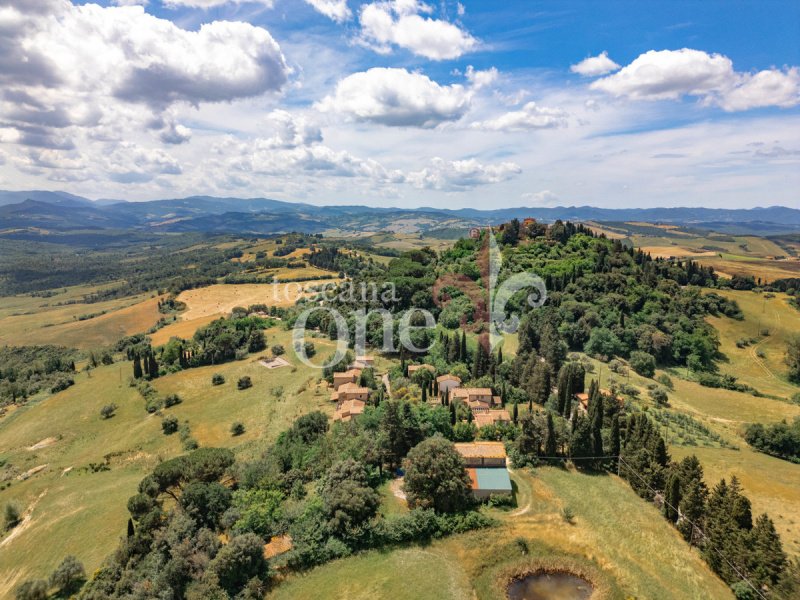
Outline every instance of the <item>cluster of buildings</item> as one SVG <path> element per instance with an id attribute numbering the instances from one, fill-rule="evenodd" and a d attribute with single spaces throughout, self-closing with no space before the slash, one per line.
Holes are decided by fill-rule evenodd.
<path id="1" fill-rule="evenodd" d="M 464 402 L 472 413 L 474 422 L 478 428 L 501 423 L 511 423 L 509 411 L 503 408 L 501 398 L 492 394 L 491 388 L 467 388 L 461 387 L 461 378 L 451 374 L 446 374 L 436 378 L 440 401 L 444 396 L 450 402 L 457 400 Z"/>
<path id="2" fill-rule="evenodd" d="M 479 441 L 467 443 L 456 443 L 455 447 L 464 460 L 470 480 L 473 496 L 478 499 L 486 499 L 492 496 L 504 496 L 512 494 L 512 487 L 509 473 L 506 466 L 507 458 L 504 442 Z"/>

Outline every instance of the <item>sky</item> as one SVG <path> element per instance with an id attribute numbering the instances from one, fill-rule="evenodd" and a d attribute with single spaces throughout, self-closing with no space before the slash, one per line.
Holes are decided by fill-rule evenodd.
<path id="1" fill-rule="evenodd" d="M 588 205 L 606 207 L 696 206 L 726 208 L 780 205 L 800 208 L 800 2 L 768 0 L 595 1 L 393 0 L 108 0 L 98 3 L 63 0 L 0 0 L 0 189 L 59 189 L 92 198 L 144 200 L 202 195 L 271 198 L 312 203 L 445 208 L 484 208 Z"/>

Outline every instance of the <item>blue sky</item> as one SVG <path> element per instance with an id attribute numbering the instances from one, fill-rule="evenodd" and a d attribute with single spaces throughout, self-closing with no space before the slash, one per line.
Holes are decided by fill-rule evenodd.
<path id="1" fill-rule="evenodd" d="M 386 0 L 359 2 L 344 0 L 113 0 L 98 4 L 60 0 L 0 1 L 0 26 L 11 25 L 0 60 L 0 187 L 62 189 L 96 198 L 148 199 L 201 194 L 268 197 L 324 204 L 341 203 L 406 206 L 481 207 L 554 205 L 743 207 L 778 204 L 800 207 L 800 3 L 791 1 L 751 2 L 518 2 Z"/>

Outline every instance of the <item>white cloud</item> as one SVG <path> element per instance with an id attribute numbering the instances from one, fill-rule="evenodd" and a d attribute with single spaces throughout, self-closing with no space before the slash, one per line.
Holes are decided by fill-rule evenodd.
<path id="1" fill-rule="evenodd" d="M 397 68 L 372 68 L 367 71 L 353 74 L 339 81 L 333 94 L 326 97 L 315 106 L 321 111 L 338 113 L 357 121 L 372 122 L 390 126 L 433 127 L 443 122 L 458 120 L 469 107 L 471 92 L 462 85 L 440 85 L 424 75 Z"/>
<path id="2" fill-rule="evenodd" d="M 477 90 L 493 84 L 499 78 L 499 72 L 495 67 L 485 70 L 475 70 L 471 64 L 466 68 L 465 76 L 472 85 L 473 89 Z"/>
<path id="3" fill-rule="evenodd" d="M 633 62 L 616 73 L 591 83 L 590 88 L 608 93 L 616 97 L 649 100 L 678 99 L 686 95 L 699 97 L 706 104 L 715 104 L 727 111 L 737 111 L 766 106 L 791 107 L 800 103 L 800 76 L 796 67 L 784 70 L 770 69 L 751 74 L 736 72 L 730 59 L 722 55 L 684 48 L 680 50 L 650 51 L 637 57 Z"/>
<path id="4" fill-rule="evenodd" d="M 725 56 L 685 48 L 680 50 L 649 51 L 639 56 L 630 64 L 614 74 L 594 82 L 590 85 L 591 89 L 604 91 L 614 96 L 653 100 L 676 99 L 684 95 L 706 95 L 729 85 L 733 76 L 732 62 Z"/>
<path id="5" fill-rule="evenodd" d="M 320 13 L 338 23 L 342 23 L 350 19 L 352 15 L 346 0 L 305 0 L 305 2 L 312 6 Z"/>
<path id="6" fill-rule="evenodd" d="M 578 63 L 571 66 L 570 70 L 575 73 L 588 77 L 598 76 L 606 74 L 619 69 L 620 65 L 615 62 L 608 57 L 607 51 L 603 51 L 600 55 L 587 58 Z"/>
<path id="7" fill-rule="evenodd" d="M 723 94 L 718 101 L 719 105 L 726 111 L 739 111 L 757 107 L 774 106 L 786 108 L 796 106 L 800 101 L 800 72 L 797 67 L 781 71 L 775 69 L 765 70 L 752 74 L 745 74 L 740 77 L 737 85 Z"/>
<path id="8" fill-rule="evenodd" d="M 423 17 L 420 13 L 429 14 L 434 10 L 429 6 L 416 0 L 391 0 L 370 3 L 361 8 L 359 19 L 361 27 L 361 41 L 366 45 L 381 53 L 389 53 L 394 45 L 408 50 L 415 54 L 433 60 L 443 60 L 457 58 L 474 49 L 478 43 L 476 39 L 457 25 L 444 20 Z"/>
<path id="9" fill-rule="evenodd" d="M 544 129 L 562 127 L 566 127 L 568 114 L 560 109 L 540 106 L 533 102 L 528 102 L 519 110 L 511 111 L 489 120 L 472 123 L 471 128 L 498 131 L 520 131 L 536 129 Z"/>
<path id="10" fill-rule="evenodd" d="M 18 130 L 21 144 L 67 148 L 80 129 L 89 130 L 94 138 L 120 137 L 125 126 L 145 126 L 176 103 L 222 102 L 280 90 L 288 79 L 289 69 L 278 45 L 266 30 L 246 23 L 218 21 L 201 26 L 198 31 L 186 31 L 165 20 L 147 14 L 141 6 L 103 7 L 92 4 L 76 6 L 65 0 L 49 0 L 46 13 L 35 10 L 36 4 L 4 9 L 0 18 L 10 33 L 0 38 L 0 116 L 5 126 Z M 188 130 L 173 123 L 161 136 L 169 143 L 188 139 Z"/>
<path id="11" fill-rule="evenodd" d="M 558 195 L 549 190 L 543 190 L 538 192 L 525 192 L 520 195 L 521 200 L 526 203 L 533 203 L 537 205 L 554 206 L 559 200 Z"/>
<path id="12" fill-rule="evenodd" d="M 449 161 L 437 157 L 432 160 L 430 166 L 419 171 L 408 173 L 407 180 L 414 186 L 421 189 L 450 190 L 464 190 L 491 183 L 499 183 L 510 179 L 520 174 L 522 170 L 518 165 L 512 162 L 504 162 L 496 164 L 483 164 L 474 159 Z"/>
<path id="13" fill-rule="evenodd" d="M 192 133 L 191 129 L 177 123 L 171 121 L 166 124 L 159 137 L 163 143 L 177 145 L 187 142 L 191 139 Z"/>

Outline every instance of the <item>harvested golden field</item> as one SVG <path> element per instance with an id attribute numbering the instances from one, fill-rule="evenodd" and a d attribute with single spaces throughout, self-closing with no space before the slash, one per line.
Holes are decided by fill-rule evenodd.
<path id="1" fill-rule="evenodd" d="M 688 248 L 678 245 L 674 246 L 671 245 L 667 246 L 645 246 L 640 249 L 645 252 L 649 253 L 653 258 L 661 258 L 680 257 L 693 258 L 714 256 L 717 254 L 712 251 L 705 251 Z"/>
<path id="2" fill-rule="evenodd" d="M 158 297 L 140 295 L 89 304 L 80 303 L 56 305 L 69 299 L 58 296 L 46 299 L 25 297 L 10 297 L 0 298 L 0 344 L 18 345 L 22 343 L 31 344 L 54 344 L 89 349 L 110 345 L 122 337 L 149 329 L 162 317 L 158 310 Z"/>
<path id="3" fill-rule="evenodd" d="M 265 304 L 269 306 L 292 306 L 299 298 L 310 296 L 314 293 L 305 291 L 308 287 L 335 282 L 335 278 L 310 282 L 291 283 L 283 284 L 279 283 L 251 284 L 216 284 L 211 286 L 189 290 L 180 293 L 176 299 L 187 304 L 187 310 L 181 315 L 182 320 L 189 321 L 203 317 L 220 316 L 230 313 L 234 307 L 245 307 L 255 304 Z"/>

